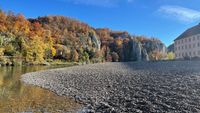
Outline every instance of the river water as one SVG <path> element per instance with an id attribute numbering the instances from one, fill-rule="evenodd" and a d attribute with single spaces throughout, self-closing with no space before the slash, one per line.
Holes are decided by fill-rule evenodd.
<path id="1" fill-rule="evenodd" d="M 27 112 L 31 113 L 32 112 L 37 113 L 42 112 L 40 113 L 47 112 L 55 113 L 64 112 L 72 112 L 78 109 L 80 106 L 72 100 L 66 97 L 57 96 L 57 95 L 47 90 L 37 87 L 23 84 L 20 80 L 21 75 L 30 72 L 55 68 L 58 68 L 58 66 L 54 67 L 50 66 L 20 66 L 18 67 L 0 67 L 0 113 L 12 113 Z"/>

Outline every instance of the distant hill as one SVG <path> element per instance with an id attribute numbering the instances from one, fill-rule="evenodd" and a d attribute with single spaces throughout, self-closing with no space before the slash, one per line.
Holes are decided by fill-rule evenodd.
<path id="1" fill-rule="evenodd" d="M 71 18 L 62 16 L 51 16 L 39 17 L 35 19 L 27 19 L 21 14 L 16 15 L 12 13 L 4 13 L 2 10 L 0 13 L 0 64 L 4 64 L 10 62 L 12 65 L 14 61 L 8 59 L 4 60 L 4 56 L 16 57 L 21 59 L 23 63 L 34 64 L 40 64 L 46 62 L 52 62 L 55 60 L 61 60 L 65 62 L 90 62 L 117 61 L 125 61 L 148 60 L 158 60 L 163 58 L 166 51 L 166 47 L 160 40 L 153 38 L 149 38 L 142 36 L 134 36 L 125 31 L 114 31 L 107 28 L 100 28 L 96 29 L 92 27 L 87 24 Z"/>

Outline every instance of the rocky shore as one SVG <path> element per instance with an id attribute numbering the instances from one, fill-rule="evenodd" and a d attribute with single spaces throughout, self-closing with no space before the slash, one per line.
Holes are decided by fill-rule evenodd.
<path id="1" fill-rule="evenodd" d="M 76 101 L 82 103 L 85 107 L 80 111 L 85 113 L 92 112 L 102 112 L 107 113 L 111 112 L 115 113 L 123 113 L 127 112 L 132 113 L 157 113 L 168 112 L 173 113 L 177 112 L 184 113 L 192 112 L 190 113 L 200 112 L 200 61 L 164 61 L 162 62 L 140 62 L 118 63 L 90 64 L 92 65 L 77 66 L 59 69 L 43 71 L 36 72 L 23 75 L 21 80 L 26 83 L 35 85 L 51 90 L 59 95 L 63 95 L 71 97 Z"/>

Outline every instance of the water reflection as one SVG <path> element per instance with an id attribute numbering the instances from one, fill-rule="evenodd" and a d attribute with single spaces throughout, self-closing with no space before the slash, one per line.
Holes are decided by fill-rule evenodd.
<path id="1" fill-rule="evenodd" d="M 0 113 L 4 113 L 9 112 L 7 113 L 24 112 L 53 112 L 51 113 L 58 112 L 65 112 L 73 110 L 79 107 L 79 105 L 73 101 L 68 98 L 58 96 L 51 92 L 40 88 L 39 87 L 27 86 L 25 85 L 19 80 L 21 75 L 25 73 L 30 72 L 42 70 L 52 68 L 58 68 L 56 67 L 35 66 L 28 66 L 24 67 L 22 66 L 20 67 L 0 67 Z"/>

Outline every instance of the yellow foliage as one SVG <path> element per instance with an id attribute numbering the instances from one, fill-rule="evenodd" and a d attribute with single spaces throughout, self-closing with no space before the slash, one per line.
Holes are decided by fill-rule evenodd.
<path id="1" fill-rule="evenodd" d="M 173 52 L 169 52 L 167 55 L 168 60 L 172 60 L 176 57 L 175 56 Z"/>
<path id="2" fill-rule="evenodd" d="M 118 47 L 122 47 L 123 41 L 121 38 L 117 38 L 115 41 L 115 42 L 117 46 Z"/>
<path id="3" fill-rule="evenodd" d="M 51 47 L 52 56 L 54 57 L 56 54 L 56 49 L 53 47 Z"/>
<path id="4" fill-rule="evenodd" d="M 45 46 L 43 41 L 41 41 L 41 37 L 37 37 L 37 36 L 33 38 L 34 39 L 30 41 L 26 49 L 26 54 L 25 58 L 26 56 L 26 61 L 29 62 L 42 62 L 44 61 L 44 57 L 45 53 L 43 52 L 45 52 L 44 48 Z"/>
<path id="5" fill-rule="evenodd" d="M 3 56 L 4 55 L 4 51 L 5 49 L 4 48 L 0 48 L 0 56 Z"/>

